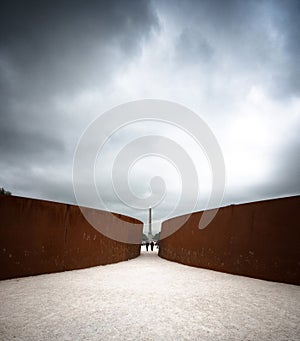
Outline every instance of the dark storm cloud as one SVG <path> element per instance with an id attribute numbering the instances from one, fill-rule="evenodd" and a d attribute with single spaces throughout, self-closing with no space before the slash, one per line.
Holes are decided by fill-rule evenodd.
<path id="1" fill-rule="evenodd" d="M 175 55 L 179 65 L 194 64 L 205 61 L 210 61 L 211 57 L 217 72 L 227 72 L 234 77 L 236 72 L 241 73 L 250 80 L 263 84 L 275 98 L 282 97 L 299 96 L 300 90 L 300 70 L 299 66 L 300 54 L 300 2 L 296 0 L 280 1 L 246 1 L 228 0 L 223 2 L 204 0 L 202 1 L 172 1 L 157 2 L 157 6 L 161 8 L 164 13 L 172 18 L 174 26 L 183 27 L 182 32 L 178 35 Z"/>
<path id="2" fill-rule="evenodd" d="M 8 60 L 15 72 L 27 77 L 27 82 L 38 92 L 45 90 L 55 82 L 56 90 L 69 91 L 70 89 L 105 81 L 109 73 L 115 66 L 112 62 L 119 62 L 124 58 L 132 55 L 139 46 L 139 41 L 147 35 L 155 19 L 148 4 L 143 1 L 56 1 L 9 1 L 1 5 L 0 39 L 2 60 Z M 97 67 L 101 68 L 100 72 L 96 69 Z M 23 84 L 13 84 L 19 86 Z"/>
<path id="3" fill-rule="evenodd" d="M 188 61 L 191 63 L 198 63 L 210 61 L 213 55 L 214 51 L 210 44 L 202 37 L 200 32 L 196 32 L 189 29 L 184 29 L 181 33 L 177 41 L 176 45 L 177 53 L 177 57 L 179 58 L 179 62 L 182 62 L 182 60 Z"/>
<path id="4" fill-rule="evenodd" d="M 274 80 L 274 82 L 278 83 L 278 89 L 274 88 L 275 94 L 283 96 L 287 95 L 298 96 L 300 95 L 300 69 L 299 65 L 300 55 L 300 2 L 296 0 L 291 0 L 289 1 L 275 2 L 278 6 L 276 9 L 276 24 L 279 32 L 281 32 L 283 43 L 283 48 L 285 52 L 283 68 L 279 71 Z"/>
<path id="5" fill-rule="evenodd" d="M 157 20 L 149 3 L 145 1 L 0 1 L 0 121 L 1 185 L 12 187 L 12 191 L 20 189 L 25 194 L 30 192 L 34 195 L 40 195 L 43 187 L 46 194 L 56 187 L 59 199 L 64 190 L 61 185 L 53 186 L 47 175 L 47 169 L 63 163 L 71 174 L 72 155 L 78 138 L 86 124 L 82 112 L 82 118 L 69 116 L 55 104 L 55 98 L 63 98 L 69 103 L 73 102 L 81 92 L 90 89 L 103 89 L 110 81 L 113 74 L 126 66 L 126 62 L 140 53 L 140 45 L 158 25 Z M 42 187 L 32 169 L 36 167 L 43 169 L 45 185 Z M 20 187 L 19 181 L 10 177 L 10 181 L 3 175 L 8 172 L 24 178 Z M 74 141 L 74 124 L 80 127 Z M 56 176 L 56 184 L 60 182 Z M 28 186 L 23 182 L 27 180 Z"/>

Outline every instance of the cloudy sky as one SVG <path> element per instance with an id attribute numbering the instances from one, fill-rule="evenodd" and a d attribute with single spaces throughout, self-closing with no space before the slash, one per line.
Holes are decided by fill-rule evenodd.
<path id="1" fill-rule="evenodd" d="M 65 202 L 75 203 L 72 179 L 73 156 L 81 136 L 91 122 L 104 112 L 122 103 L 148 98 L 160 99 L 179 103 L 194 111 L 207 123 L 218 141 L 223 153 L 226 169 L 226 186 L 222 205 L 300 194 L 300 1 L 139 1 L 29 1 L 0 1 L 0 186 L 16 195 Z M 167 124 L 145 120 L 125 127 L 109 137 L 97 160 L 95 168 L 98 188 L 106 200 L 107 208 L 146 220 L 145 210 L 134 210 L 121 202 L 111 186 L 111 168 L 117 154 L 127 143 L 147 134 L 161 135 L 173 140 L 182 146 L 194 161 L 199 177 L 198 187 L 204 189 L 194 210 L 204 209 L 205 196 L 209 195 L 210 175 L 209 166 L 199 146 L 180 128 Z M 166 159 L 151 154 L 151 145 L 140 144 L 140 153 L 149 155 L 140 159 L 129 171 L 128 180 L 134 193 L 139 197 L 148 196 L 150 179 L 157 175 L 165 179 L 166 192 L 164 198 L 154 211 L 155 219 L 164 219 L 166 215 L 179 200 L 182 180 L 177 168 Z"/>

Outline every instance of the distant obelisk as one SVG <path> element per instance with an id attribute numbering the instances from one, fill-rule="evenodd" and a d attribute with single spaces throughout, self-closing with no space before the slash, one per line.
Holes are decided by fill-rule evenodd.
<path id="1" fill-rule="evenodd" d="M 148 235 L 148 239 L 152 240 L 153 237 L 152 232 L 152 209 L 150 206 L 149 211 L 149 226 Z"/>

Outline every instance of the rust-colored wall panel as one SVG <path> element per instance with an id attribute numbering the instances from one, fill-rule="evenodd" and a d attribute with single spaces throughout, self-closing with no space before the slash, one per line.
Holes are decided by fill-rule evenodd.
<path id="1" fill-rule="evenodd" d="M 198 225 L 202 212 L 193 213 L 182 227 L 173 234 L 161 240 L 159 254 L 163 258 L 189 265 L 258 278 L 289 283 L 300 284 L 300 232 L 299 228 L 300 214 L 300 196 L 288 198 L 269 200 L 245 204 L 228 206 L 220 209 L 214 220 L 203 230 L 198 229 Z M 162 228 L 162 239 L 171 230 L 178 217 L 164 222 Z"/>
<path id="2" fill-rule="evenodd" d="M 64 232 L 65 227 L 66 205 L 43 201 L 10 196 L 0 196 L 0 249 L 1 253 L 0 262 L 0 279 L 39 273 L 61 271 L 63 266 Z"/>
<path id="3" fill-rule="evenodd" d="M 77 206 L 70 206 L 69 215 L 69 226 L 66 244 L 66 267 L 69 269 L 75 269 L 83 267 L 87 267 L 97 265 L 101 265 L 118 262 L 122 260 L 127 260 L 138 256 L 140 252 L 140 245 L 128 244 L 115 241 L 101 234 L 88 223 Z M 112 225 L 117 226 L 122 229 L 122 225 L 125 220 L 121 215 L 112 215 L 111 213 L 97 210 L 93 210 L 93 214 L 95 214 L 103 226 L 108 226 Z M 142 227 L 141 222 L 137 221 L 132 218 L 127 217 L 126 222 L 135 222 L 136 226 L 132 226 L 132 229 L 136 231 L 136 227 L 138 227 L 141 241 Z"/>
<path id="4" fill-rule="evenodd" d="M 93 228 L 85 219 L 77 206 L 40 200 L 11 196 L 0 196 L 0 279 L 17 277 L 75 269 L 118 262 L 136 257 L 140 254 L 140 245 L 117 242 L 105 236 Z M 88 209 L 98 216 L 104 224 L 125 230 L 123 226 L 125 221 L 130 223 L 126 233 L 135 233 L 137 239 L 141 239 L 143 226 L 141 222 L 133 218 L 102 211 Z"/>

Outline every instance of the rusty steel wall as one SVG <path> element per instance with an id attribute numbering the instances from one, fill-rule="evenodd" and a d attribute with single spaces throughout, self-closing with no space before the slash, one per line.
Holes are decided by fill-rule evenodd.
<path id="1" fill-rule="evenodd" d="M 93 228 L 85 219 L 77 206 L 59 203 L 13 196 L 0 196 L 0 279 L 3 279 L 69 270 L 113 263 L 134 258 L 140 255 L 140 245 L 117 242 L 105 236 Z M 103 211 L 89 209 L 103 225 L 112 226 L 116 229 L 124 230 L 124 233 L 133 234 L 141 241 L 143 224 L 136 219 L 118 214 L 113 214 Z M 124 221 L 131 223 L 129 232 L 128 225 L 124 226 Z"/>
<path id="2" fill-rule="evenodd" d="M 198 227 L 199 220 L 203 212 L 193 213 L 182 227 L 169 236 L 175 221 L 179 221 L 180 217 L 173 218 L 163 223 L 162 228 L 159 256 L 166 259 L 188 265 L 257 278 L 294 284 L 300 284 L 300 196 L 270 200 L 245 204 L 228 206 L 220 209 L 216 217 L 205 229 L 201 230 Z"/>

